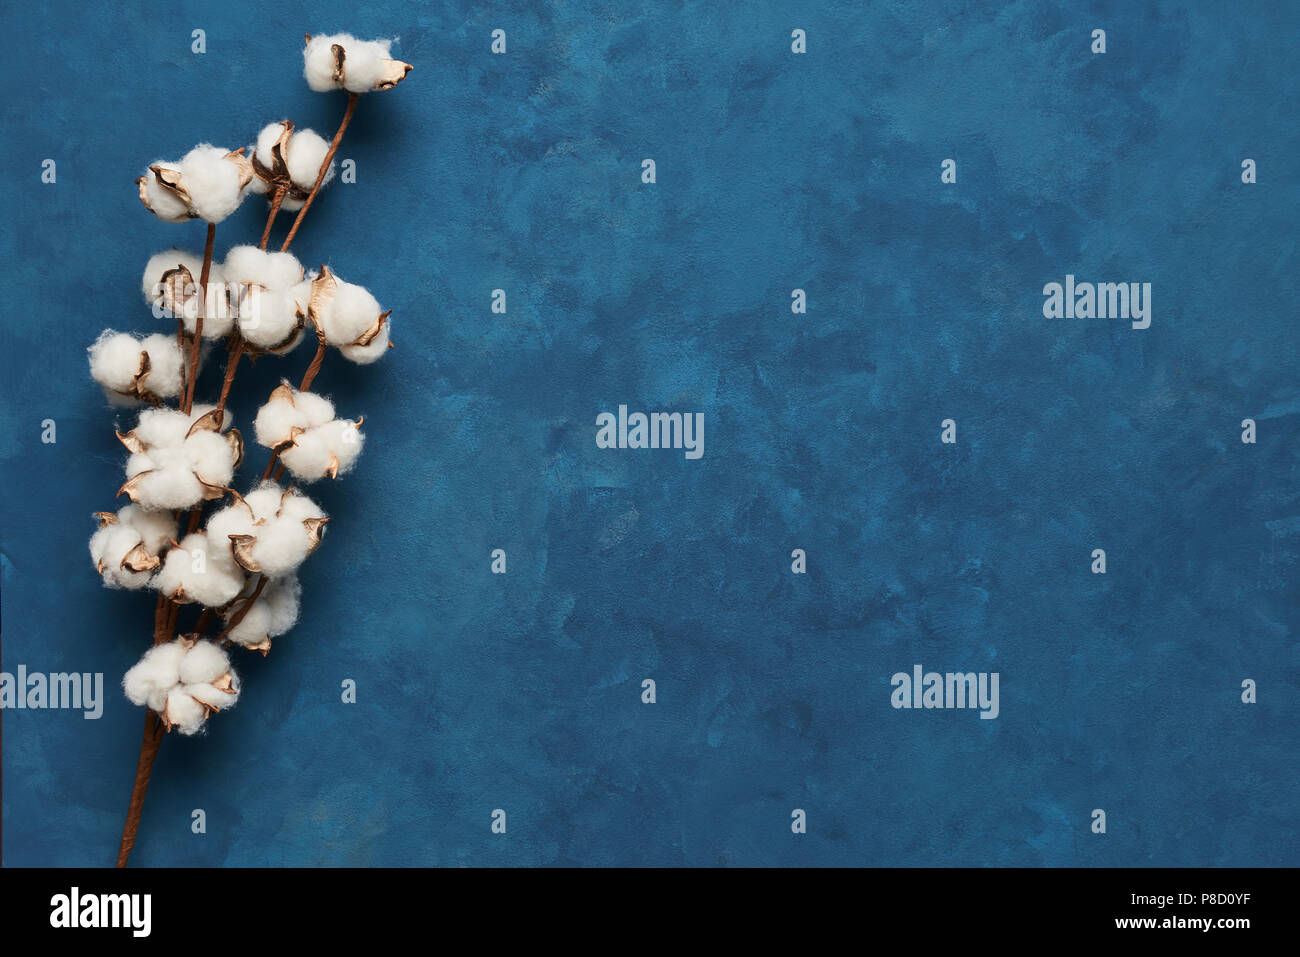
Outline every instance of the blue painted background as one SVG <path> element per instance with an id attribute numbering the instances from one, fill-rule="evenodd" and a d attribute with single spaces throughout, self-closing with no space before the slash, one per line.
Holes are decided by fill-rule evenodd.
<path id="1" fill-rule="evenodd" d="M 138 289 L 146 257 L 173 244 L 200 251 L 204 227 L 158 223 L 139 205 L 133 181 L 147 163 L 205 141 L 237 146 L 282 116 L 330 135 L 345 97 L 311 93 L 300 75 L 303 32 L 394 35 L 415 72 L 395 91 L 365 96 L 339 156 L 357 161 L 357 184 L 331 186 L 306 220 L 294 252 L 369 287 L 394 314 L 394 348 L 379 366 L 353 368 L 331 353 L 318 383 L 346 415 L 365 414 L 368 443 L 355 473 L 315 492 L 334 520 L 325 547 L 304 566 L 304 617 L 267 660 L 239 653 L 244 697 L 202 737 L 163 743 L 133 861 L 136 865 L 437 864 L 1298 865 L 1300 471 L 1297 297 L 1297 5 L 1067 3 L 823 4 L 615 3 L 279 4 L 167 4 L 167 15 L 64 2 L 6 6 L 2 21 L 1 439 L 4 669 L 103 671 L 111 688 L 104 716 L 7 710 L 3 717 L 3 860 L 8 866 L 113 862 L 144 720 L 115 684 L 149 642 L 153 595 L 102 589 L 86 554 L 92 511 L 113 507 L 124 455 L 84 353 L 101 328 L 156 329 Z M 1002 716 L 892 710 L 888 677 L 919 662 L 928 669 L 999 671 Z M 1043 319 L 1041 287 L 1070 272 L 1083 280 L 1152 282 L 1155 318 L 1145 333 L 1116 321 Z M 706 456 L 596 449 L 594 417 L 617 407 L 703 411 Z M 243 427 L 280 375 L 301 376 L 306 349 L 242 372 L 233 409 Z M 265 207 L 252 200 L 218 229 L 218 250 L 257 238 Z M 489 575 L 489 551 L 507 549 L 509 574 Z M 508 31 L 508 55 L 489 55 L 491 29 Z M 958 446 L 938 443 L 944 417 L 958 420 Z M 1092 548 L 1107 549 L 1109 574 L 1089 574 Z M 1258 161 L 1258 185 L 1240 184 L 1241 158 Z M 508 314 L 489 313 L 491 289 L 508 290 Z M 1089 53 L 1092 28 L 1108 30 L 1108 54 Z M 508 835 L 489 833 L 492 809 L 508 810 Z M 808 315 L 791 315 L 792 288 L 808 290 Z M 807 549 L 808 575 L 790 574 L 792 548 Z M 211 362 L 199 393 L 214 395 L 222 363 Z M 1258 420 L 1258 444 L 1239 442 L 1242 418 Z M 339 704 L 342 679 L 358 681 L 358 704 Z M 1089 833 L 1094 807 L 1108 811 L 1109 834 Z M 207 835 L 190 834 L 190 809 L 206 809 Z M 1258 705 L 1239 702 L 1244 677 L 1259 682 Z M 808 31 L 808 54 L 790 54 L 792 28 Z M 643 677 L 658 681 L 658 704 L 639 702 Z M 789 832 L 794 807 L 808 811 L 808 835 Z M 658 184 L 640 184 L 644 157 L 657 160 Z M 43 418 L 57 420 L 57 445 L 40 444 Z M 39 183 L 45 157 L 57 160 L 57 185 Z M 938 180 L 946 157 L 958 160 L 958 184 Z M 207 54 L 189 52 L 193 28 L 206 29 Z"/>

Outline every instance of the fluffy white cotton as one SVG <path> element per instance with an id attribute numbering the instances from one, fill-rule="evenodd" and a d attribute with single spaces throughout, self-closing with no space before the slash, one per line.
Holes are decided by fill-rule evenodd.
<path id="1" fill-rule="evenodd" d="M 127 698 L 135 705 L 146 705 L 160 714 L 165 706 L 167 694 L 178 685 L 181 661 L 187 650 L 183 641 L 176 640 L 152 647 L 143 656 L 124 676 L 123 687 Z"/>
<path id="2" fill-rule="evenodd" d="M 255 420 L 255 433 L 258 443 L 267 448 L 274 448 L 292 439 L 292 429 L 308 430 L 324 424 L 334 419 L 334 407 L 329 400 L 314 393 L 294 390 L 285 382 L 260 409 Z"/>
<path id="3" fill-rule="evenodd" d="M 238 596 L 247 581 L 243 569 L 230 560 L 228 549 L 217 546 L 215 542 L 202 532 L 195 532 L 185 537 L 178 548 L 172 548 L 167 552 L 161 569 L 152 581 L 151 586 L 178 603 L 196 602 L 206 607 L 220 608 Z"/>
<path id="4" fill-rule="evenodd" d="M 357 422 L 334 419 L 334 407 L 327 399 L 309 392 L 295 392 L 287 383 L 274 392 L 270 400 L 259 411 L 254 425 L 258 443 L 268 448 L 281 448 L 280 459 L 294 476 L 308 482 L 328 476 L 334 478 L 348 471 L 359 456 L 364 438 Z"/>
<path id="5" fill-rule="evenodd" d="M 390 57 L 391 40 L 361 41 L 348 34 L 312 37 L 304 49 L 304 75 L 311 89 L 320 93 L 335 89 L 345 89 L 350 92 L 361 93 L 372 90 L 385 75 Z M 332 48 L 336 44 L 344 49 L 343 77 L 341 81 L 334 80 L 335 60 Z"/>
<path id="6" fill-rule="evenodd" d="M 160 161 L 151 165 L 138 182 L 142 185 L 141 198 L 158 219 L 168 222 L 182 222 L 192 218 L 190 208 L 174 191 L 163 186 L 155 174 L 155 169 L 180 173 L 180 164 Z"/>
<path id="7" fill-rule="evenodd" d="M 192 335 L 195 329 L 201 297 L 199 292 L 202 275 L 202 259 L 192 254 L 175 248 L 157 254 L 149 259 L 143 274 L 142 289 L 146 302 L 153 307 L 155 316 L 162 318 L 183 318 L 186 331 Z M 209 268 L 209 279 L 204 311 L 203 339 L 214 340 L 224 338 L 232 329 L 234 317 L 227 295 L 223 267 L 220 262 L 212 262 Z M 189 291 L 182 290 L 181 301 L 171 302 L 171 290 L 164 288 L 163 275 L 181 266 L 189 272 L 193 285 Z"/>
<path id="8" fill-rule="evenodd" d="M 244 193 L 239 165 L 226 158 L 229 151 L 206 144 L 200 144 L 183 157 L 179 165 L 182 184 L 190 196 L 190 207 L 197 216 L 210 223 L 220 223 L 238 208 Z"/>
<path id="9" fill-rule="evenodd" d="M 260 572 L 272 580 L 292 573 L 319 544 L 327 518 L 323 510 L 306 496 L 295 490 L 282 490 L 276 483 L 267 481 L 246 496 L 214 514 L 207 523 L 207 534 L 213 543 L 229 541 L 231 553 L 240 566 L 252 572 Z"/>
<path id="10" fill-rule="evenodd" d="M 127 698 L 137 705 L 145 705 L 158 712 L 167 728 L 190 736 L 202 728 L 209 714 L 233 707 L 239 699 L 239 683 L 225 652 L 212 642 L 179 639 L 153 647 L 124 675 L 123 686 Z"/>
<path id="11" fill-rule="evenodd" d="M 304 273 L 301 263 L 291 253 L 263 250 L 250 244 L 232 247 L 227 254 L 223 266 L 225 280 L 234 283 L 255 283 L 269 290 L 288 290 L 303 279 Z"/>
<path id="12" fill-rule="evenodd" d="M 329 142 L 311 129 L 291 131 L 282 152 L 285 165 L 282 173 L 287 173 L 294 189 L 310 194 L 329 149 Z M 276 122 L 264 127 L 258 136 L 254 154 L 258 162 L 265 171 L 277 172 L 273 148 L 284 132 L 284 123 Z M 296 211 L 303 205 L 303 198 L 287 195 L 281 201 L 281 210 Z M 259 176 L 254 178 L 253 189 L 260 194 L 269 193 L 270 185 Z M 336 164 L 331 161 L 322 184 L 322 188 L 334 179 Z"/>
<path id="13" fill-rule="evenodd" d="M 239 450 L 239 433 L 224 434 L 231 424 L 231 416 L 225 414 L 221 432 L 193 426 L 215 407 L 197 404 L 190 415 L 166 408 L 148 409 L 141 413 L 137 426 L 122 440 L 132 452 L 126 463 L 127 482 L 121 488 L 134 502 L 150 509 L 173 509 L 188 508 L 207 498 L 218 497 L 231 480 Z"/>
<path id="14" fill-rule="evenodd" d="M 298 620 L 301 587 L 297 578 L 292 575 L 269 582 L 241 620 L 226 635 L 231 641 L 245 647 L 268 651 L 271 639 L 286 634 Z M 245 595 L 231 605 L 223 615 L 228 623 L 241 609 L 245 598 L 250 596 L 253 588 L 251 581 Z"/>
<path id="15" fill-rule="evenodd" d="M 132 398 L 141 398 L 145 393 L 165 398 L 178 396 L 181 385 L 182 356 L 175 335 L 152 334 L 143 339 L 106 329 L 88 351 L 91 377 L 109 393 Z M 149 369 L 146 374 L 137 378 L 147 353 Z"/>
<path id="16" fill-rule="evenodd" d="M 238 320 L 240 332 L 246 342 L 258 350 L 279 353 L 289 352 L 301 341 L 304 321 L 295 298 L 289 291 L 265 289 L 255 284 L 241 288 Z"/>
<path id="17" fill-rule="evenodd" d="M 305 482 L 311 482 L 325 477 L 336 478 L 350 470 L 359 456 L 365 438 L 357 423 L 346 420 L 334 420 L 296 435 L 291 446 L 281 452 L 280 459 L 294 476 Z"/>
<path id="18" fill-rule="evenodd" d="M 290 177 L 294 185 L 309 192 L 313 189 L 321 168 L 329 149 L 329 142 L 310 129 L 296 130 L 290 138 L 285 159 Z M 332 160 L 322 183 L 322 188 L 332 180 L 336 166 Z"/>
<path id="19" fill-rule="evenodd" d="M 91 537 L 89 545 L 92 561 L 106 586 L 130 589 L 138 589 L 146 586 L 159 564 L 158 556 L 163 547 L 176 533 L 176 523 L 171 513 L 165 511 L 149 512 L 130 504 L 114 515 L 100 515 L 101 526 Z"/>
<path id="20" fill-rule="evenodd" d="M 319 297 L 315 317 L 328 343 L 338 348 L 344 357 L 359 364 L 368 364 L 383 356 L 388 348 L 391 320 L 385 316 L 378 331 L 369 342 L 359 342 L 362 338 L 372 333 L 381 316 L 379 302 L 364 287 L 338 280 L 330 295 Z M 304 294 L 303 286 L 295 288 L 295 296 L 301 298 Z M 310 289 L 305 294 L 310 302 Z"/>
<path id="21" fill-rule="evenodd" d="M 216 680 L 229 669 L 228 656 L 215 643 L 205 641 L 196 643 L 182 658 L 179 668 L 179 681 L 184 684 L 209 683 Z"/>

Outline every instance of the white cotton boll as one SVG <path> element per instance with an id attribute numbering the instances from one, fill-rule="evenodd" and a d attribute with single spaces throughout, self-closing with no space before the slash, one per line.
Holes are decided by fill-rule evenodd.
<path id="1" fill-rule="evenodd" d="M 164 716 L 168 725 L 187 736 L 197 733 L 203 727 L 208 713 L 201 703 L 182 688 L 176 688 L 169 693 L 166 699 Z"/>
<path id="2" fill-rule="evenodd" d="M 140 368 L 142 347 L 139 341 L 131 335 L 106 329 L 88 350 L 92 378 L 106 390 L 122 393 L 129 391 Z"/>
<path id="3" fill-rule="evenodd" d="M 191 418 L 182 412 L 173 409 L 157 408 L 142 411 L 132 432 L 147 446 L 177 445 L 182 442 L 192 423 Z"/>
<path id="4" fill-rule="evenodd" d="M 208 144 L 201 144 L 189 152 L 180 162 L 181 183 L 190 195 L 192 209 L 201 218 L 210 223 L 220 223 L 238 208 L 243 196 L 239 166 L 226 158 L 228 152 Z"/>
<path id="5" fill-rule="evenodd" d="M 350 283 L 339 281 L 333 295 L 319 316 L 327 342 L 332 345 L 341 347 L 352 343 L 372 326 L 382 311 L 378 302 L 365 288 Z"/>
<path id="6" fill-rule="evenodd" d="M 304 75 L 312 91 L 321 92 L 342 88 L 342 84 L 334 80 L 335 59 L 331 47 L 336 44 L 340 46 L 347 52 L 359 42 L 349 34 L 313 36 L 304 47 Z"/>
<path id="7" fill-rule="evenodd" d="M 285 387 L 290 389 L 291 396 L 274 395 L 259 411 L 255 421 L 255 432 L 258 443 L 266 448 L 273 448 L 289 440 L 293 429 L 307 430 L 330 421 L 334 415 L 334 409 L 329 400 L 310 392 L 296 392 L 285 383 Z"/>
<path id="8" fill-rule="evenodd" d="M 224 263 L 224 275 L 227 281 L 234 283 L 256 283 L 269 290 L 287 290 L 302 280 L 305 271 L 298 259 L 288 252 L 268 251 L 249 245 L 235 246 L 227 253 Z"/>
<path id="9" fill-rule="evenodd" d="M 179 164 L 161 161 L 150 165 L 150 169 L 146 170 L 142 179 L 149 208 L 158 219 L 168 222 L 183 222 L 191 218 L 189 207 L 172 191 L 159 183 L 153 169 L 168 170 L 178 173 L 181 168 Z"/>
<path id="10" fill-rule="evenodd" d="M 117 513 L 119 523 L 131 527 L 140 533 L 142 543 L 150 553 L 157 554 L 167 542 L 176 536 L 177 522 L 169 511 L 149 511 L 134 505 L 127 505 Z"/>
<path id="11" fill-rule="evenodd" d="M 344 88 L 351 92 L 361 93 L 374 89 L 376 84 L 383 78 L 386 67 L 386 61 L 390 59 L 391 40 L 379 41 L 354 41 L 352 45 L 344 45 L 345 53 Z"/>
<path id="12" fill-rule="evenodd" d="M 180 547 L 169 550 L 158 574 L 153 581 L 153 587 L 165 595 L 178 600 L 197 602 L 207 607 L 221 607 L 237 597 L 246 582 L 244 571 L 219 552 L 204 532 L 190 534 L 180 543 Z"/>
<path id="13" fill-rule="evenodd" d="M 254 535 L 256 531 L 254 524 L 256 516 L 247 506 L 237 501 L 231 505 L 217 511 L 207 521 L 206 530 L 214 557 L 228 567 L 236 562 L 230 545 L 230 536 Z"/>
<path id="14" fill-rule="evenodd" d="M 142 543 L 142 536 L 137 529 L 119 523 L 103 526 L 92 535 L 89 546 L 92 560 L 107 587 L 119 587 L 133 590 L 141 588 L 148 584 L 152 571 L 135 572 L 122 566 L 122 562 L 130 552 Z"/>
<path id="15" fill-rule="evenodd" d="M 179 681 L 184 684 L 212 683 L 229 670 L 229 659 L 226 653 L 217 645 L 210 641 L 197 641 L 181 659 L 179 669 Z"/>
<path id="16" fill-rule="evenodd" d="M 334 420 L 310 429 L 297 436 L 293 445 L 281 453 L 281 458 L 290 472 L 303 481 L 314 481 L 329 475 L 332 479 L 349 471 L 359 456 L 365 438 L 356 423 L 346 420 Z"/>
<path id="17" fill-rule="evenodd" d="M 142 288 L 145 302 L 152 305 L 159 300 L 162 277 L 167 272 L 181 266 L 188 270 L 197 285 L 201 277 L 202 260 L 199 256 L 174 248 L 156 254 L 149 259 L 144 270 Z"/>
<path id="18" fill-rule="evenodd" d="M 293 490 L 280 504 L 279 513 L 279 518 L 283 521 L 298 525 L 307 520 L 326 518 L 326 513 L 309 497 Z"/>
<path id="19" fill-rule="evenodd" d="M 320 542 L 325 513 L 307 497 L 295 491 L 284 493 L 276 483 L 267 481 L 236 503 L 214 515 L 208 525 L 209 535 L 248 535 L 249 539 L 232 543 L 232 551 L 246 570 L 259 572 L 274 580 L 291 573 Z"/>
<path id="20" fill-rule="evenodd" d="M 290 137 L 285 158 L 289 176 L 294 185 L 309 192 L 313 189 L 329 149 L 329 143 L 313 130 L 305 129 L 294 132 Z M 331 181 L 335 172 L 335 164 L 332 159 L 322 182 L 322 188 Z"/>
<path id="21" fill-rule="evenodd" d="M 154 394 L 164 398 L 174 397 L 179 394 L 182 383 L 182 358 L 180 346 L 175 335 L 167 335 L 156 333 L 146 336 L 141 343 L 144 351 L 148 353 L 150 361 L 150 372 L 142 379 L 142 385 Z"/>
<path id="22" fill-rule="evenodd" d="M 294 298 L 288 291 L 263 289 L 251 287 L 241 301 L 239 320 L 240 332 L 244 339 L 256 348 L 267 351 L 287 352 L 300 342 L 303 322 Z"/>
<path id="23" fill-rule="evenodd" d="M 147 651 L 137 664 L 127 671 L 123 680 L 123 687 L 127 697 L 136 705 L 148 705 L 160 711 L 162 702 L 155 697 L 160 691 L 164 695 L 178 683 L 180 664 L 186 650 L 178 640 L 154 646 Z"/>

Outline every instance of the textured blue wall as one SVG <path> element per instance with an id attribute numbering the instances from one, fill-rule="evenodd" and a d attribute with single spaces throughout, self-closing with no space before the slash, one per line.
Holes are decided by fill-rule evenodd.
<path id="1" fill-rule="evenodd" d="M 202 224 L 162 225 L 140 207 L 132 181 L 146 163 L 204 141 L 236 146 L 284 115 L 329 135 L 345 97 L 310 93 L 300 75 L 303 32 L 393 35 L 416 70 L 396 91 L 364 97 L 340 155 L 357 161 L 357 184 L 330 186 L 294 244 L 299 256 L 371 288 L 394 316 L 395 351 L 360 370 L 331 355 L 317 384 L 349 415 L 366 414 L 368 445 L 355 473 L 316 492 L 334 520 L 325 547 L 304 566 L 305 615 L 267 659 L 239 654 L 245 695 L 204 737 L 164 742 L 133 861 L 139 865 L 444 864 L 1297 865 L 1300 495 L 1296 224 L 1298 187 L 1296 4 L 1048 3 L 859 4 L 577 3 L 271 5 L 235 0 L 145 13 L 62 2 L 6 6 L 0 26 L 4 168 L 0 441 L 5 669 L 103 671 L 111 690 L 101 721 L 70 712 L 4 712 L 4 864 L 111 864 L 131 783 L 143 716 L 115 686 L 149 641 L 153 596 L 101 589 L 85 552 L 93 511 L 113 507 L 123 456 L 83 351 L 103 327 L 157 328 L 137 289 L 146 257 L 173 244 L 201 248 Z M 888 677 L 914 665 L 1001 673 L 1001 716 L 891 709 Z M 594 417 L 617 406 L 704 412 L 706 456 L 596 449 Z M 1043 319 L 1041 287 L 1065 277 L 1153 283 L 1154 322 L 1142 333 L 1119 321 Z M 237 426 L 282 375 L 300 376 L 309 350 L 240 374 Z M 263 209 L 253 201 L 218 229 L 218 251 L 258 236 Z M 1258 185 L 1240 184 L 1241 158 L 1259 162 Z M 938 443 L 944 417 L 958 420 L 958 445 Z M 1107 549 L 1109 574 L 1088 572 L 1093 547 Z M 495 547 L 508 550 L 509 574 L 488 574 Z M 1259 420 L 1258 444 L 1239 442 L 1242 418 Z M 508 290 L 508 314 L 489 313 L 491 289 Z M 790 574 L 793 547 L 808 550 L 808 575 Z M 1105 56 L 1088 52 L 1093 27 L 1109 31 Z M 791 315 L 792 288 L 808 290 L 808 315 Z M 494 807 L 509 812 L 507 836 L 488 831 Z M 359 703 L 339 703 L 340 680 L 358 681 Z M 1094 807 L 1108 811 L 1109 834 L 1088 832 Z M 190 834 L 190 809 L 206 809 L 208 834 Z M 495 27 L 508 31 L 508 55 L 488 53 Z M 792 28 L 808 31 L 807 55 L 790 54 Z M 1259 682 L 1259 704 L 1240 703 L 1244 677 Z M 790 834 L 794 807 L 808 811 L 808 835 Z M 640 703 L 642 678 L 658 681 L 658 704 Z M 945 157 L 958 160 L 958 184 L 939 183 Z M 58 444 L 40 444 L 43 418 L 57 420 Z M 644 157 L 657 160 L 658 184 L 639 182 Z M 39 183 L 45 157 L 57 160 L 58 184 Z M 206 29 L 207 54 L 190 53 L 191 29 Z"/>

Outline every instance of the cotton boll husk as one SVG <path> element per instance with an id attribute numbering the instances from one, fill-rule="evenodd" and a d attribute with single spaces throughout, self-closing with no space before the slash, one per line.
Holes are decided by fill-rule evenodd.
<path id="1" fill-rule="evenodd" d="M 92 379 L 107 390 L 122 393 L 131 389 L 136 374 L 139 370 L 142 348 L 140 341 L 127 333 L 105 330 L 88 350 Z"/>
<path id="2" fill-rule="evenodd" d="M 180 266 L 188 270 L 197 284 L 201 276 L 202 258 L 191 253 L 174 248 L 153 255 L 148 261 L 143 274 L 142 289 L 146 304 L 153 305 L 160 297 L 158 288 L 165 273 Z"/>
<path id="3" fill-rule="evenodd" d="M 256 518 L 247 507 L 237 502 L 214 513 L 207 521 L 206 530 L 212 549 L 212 556 L 228 567 L 233 566 L 237 567 L 230 544 L 230 535 L 252 535 L 256 533 L 254 525 Z"/>
<path id="4" fill-rule="evenodd" d="M 229 670 L 229 659 L 226 653 L 217 645 L 210 641 L 197 641 L 182 657 L 179 667 L 179 681 L 184 684 L 211 683 Z"/>
<path id="5" fill-rule="evenodd" d="M 280 457 L 289 471 L 302 480 L 310 482 L 325 477 L 331 467 L 336 468 L 336 477 L 349 471 L 359 456 L 364 438 L 355 423 L 345 420 L 334 420 L 299 434 L 293 445 L 282 452 Z"/>
<path id="6" fill-rule="evenodd" d="M 92 561 L 96 568 L 103 566 L 101 574 L 104 584 L 109 587 L 119 587 L 134 590 L 146 586 L 152 575 L 151 571 L 134 572 L 120 565 L 129 552 L 142 542 L 142 536 L 137 529 L 119 523 L 103 526 L 92 535 L 89 545 Z"/>
<path id="7" fill-rule="evenodd" d="M 296 130 L 290 137 L 287 149 L 286 163 L 290 178 L 296 187 L 308 191 L 312 190 L 329 149 L 329 143 L 312 129 Z M 335 164 L 332 159 L 322 184 L 322 188 L 333 179 L 335 171 Z"/>
<path id="8" fill-rule="evenodd" d="M 241 302 L 239 322 L 240 331 L 245 340 L 258 349 L 285 352 L 290 350 L 300 341 L 302 324 L 294 297 L 286 290 L 259 290 L 253 289 Z"/>
<path id="9" fill-rule="evenodd" d="M 285 128 L 283 122 L 275 122 L 265 125 L 257 136 L 256 144 L 252 152 L 258 163 L 267 170 L 273 169 L 275 164 L 272 149 L 282 134 Z M 265 192 L 269 189 L 266 182 L 255 176 L 254 185 L 261 183 L 258 192 Z"/>
<path id="10" fill-rule="evenodd" d="M 239 168 L 226 158 L 228 151 L 206 144 L 201 144 L 189 152 L 180 162 L 181 183 L 190 195 L 192 209 L 201 218 L 210 223 L 220 223 L 237 209 L 243 197 Z"/>
<path id="11" fill-rule="evenodd" d="M 206 721 L 207 713 L 200 702 L 182 688 L 176 688 L 167 695 L 165 706 L 165 716 L 167 721 L 174 729 L 187 736 L 197 733 L 203 726 Z"/>
<path id="12" fill-rule="evenodd" d="M 221 607 L 237 597 L 245 584 L 245 575 L 242 569 L 224 557 L 204 533 L 197 532 L 187 536 L 178 547 L 168 551 L 161 569 L 154 580 L 153 587 L 167 596 L 173 596 L 181 588 L 185 600 L 197 602 L 207 607 Z M 202 571 L 195 571 L 195 556 L 197 552 L 203 552 Z"/>
<path id="13" fill-rule="evenodd" d="M 169 222 L 183 222 L 191 218 L 189 207 L 170 190 L 162 186 L 158 181 L 152 168 L 146 170 L 143 177 L 150 209 L 158 219 Z M 181 168 L 179 164 L 160 161 L 151 165 L 160 169 L 180 172 Z"/>
<path id="14" fill-rule="evenodd" d="M 161 710 L 162 701 L 153 696 L 161 692 L 163 696 L 178 683 L 180 663 L 185 653 L 185 647 L 177 640 L 155 646 L 147 651 L 137 664 L 128 670 L 123 679 L 123 687 L 127 697 L 136 705 L 148 705 L 156 710 Z"/>
<path id="15" fill-rule="evenodd" d="M 270 290 L 287 290 L 302 280 L 304 273 L 302 265 L 291 253 L 262 250 L 250 244 L 230 248 L 224 262 L 224 275 L 227 281 L 234 283 L 256 283 Z"/>

